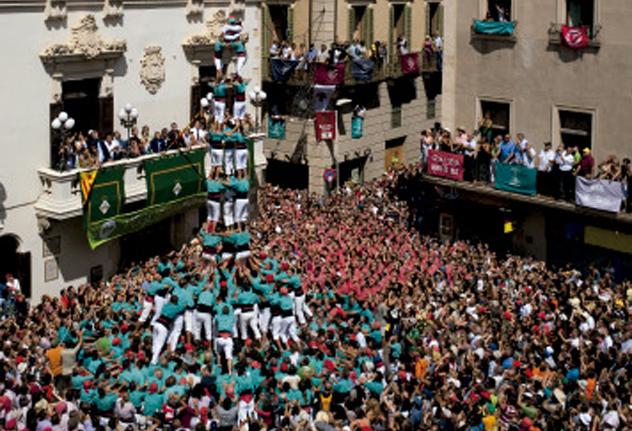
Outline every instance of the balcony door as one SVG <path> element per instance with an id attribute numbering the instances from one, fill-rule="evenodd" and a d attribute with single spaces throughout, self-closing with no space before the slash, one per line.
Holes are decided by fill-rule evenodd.
<path id="1" fill-rule="evenodd" d="M 90 130 L 97 130 L 101 133 L 106 132 L 105 130 L 100 130 L 100 106 L 99 99 L 100 77 L 93 79 L 89 79 L 66 81 L 62 83 L 62 95 L 63 107 L 70 117 L 75 118 L 75 131 L 80 131 L 85 134 Z"/>
<path id="2" fill-rule="evenodd" d="M 18 238 L 12 235 L 4 235 L 0 237 L 0 284 L 6 284 L 5 276 L 10 273 L 19 280 L 22 292 L 26 298 L 30 298 L 31 294 L 31 253 L 19 253 L 19 248 L 20 242 Z"/>

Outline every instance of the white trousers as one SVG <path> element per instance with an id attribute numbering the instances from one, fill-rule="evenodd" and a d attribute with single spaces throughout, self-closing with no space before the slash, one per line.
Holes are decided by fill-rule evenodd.
<path id="1" fill-rule="evenodd" d="M 233 111 L 233 117 L 236 119 L 241 120 L 245 118 L 246 110 L 246 102 L 244 101 L 236 101 L 234 102 Z"/>
<path id="2" fill-rule="evenodd" d="M 223 165 L 224 151 L 223 149 L 218 149 L 212 148 L 211 151 L 211 166 L 214 167 L 220 167 Z"/>
<path id="3" fill-rule="evenodd" d="M 198 342 L 201 338 L 201 333 L 203 328 L 205 338 L 208 342 L 212 340 L 212 317 L 210 313 L 195 311 L 194 339 Z"/>
<path id="4" fill-rule="evenodd" d="M 167 341 L 169 345 L 171 352 L 176 350 L 180 335 L 181 335 L 184 324 L 184 315 L 179 315 L 175 320 L 173 324 Z"/>
<path id="5" fill-rule="evenodd" d="M 186 310 L 184 314 L 184 327 L 186 332 L 192 333 L 194 332 L 195 318 L 194 314 L 194 310 Z"/>
<path id="6" fill-rule="evenodd" d="M 245 56 L 237 56 L 236 63 L 236 71 L 237 75 L 242 76 L 242 71 L 247 59 L 247 56 L 243 55 Z"/>
<path id="7" fill-rule="evenodd" d="M 153 308 L 154 303 L 150 302 L 145 299 L 143 302 L 143 305 L 142 312 L 139 318 L 139 322 L 144 323 L 148 318 Z"/>
<path id="8" fill-rule="evenodd" d="M 252 329 L 256 339 L 261 339 L 261 334 L 258 327 L 257 317 L 258 313 L 255 305 L 255 310 L 251 311 L 243 312 L 242 310 L 240 317 L 240 331 L 242 340 L 246 340 L 248 337 L 248 326 Z"/>
<path id="9" fill-rule="evenodd" d="M 241 251 L 236 253 L 235 258 L 236 260 L 247 259 L 251 254 L 250 250 L 244 250 L 246 251 Z"/>
<path id="10" fill-rule="evenodd" d="M 248 221 L 248 214 L 249 208 L 248 203 L 249 203 L 248 199 L 236 199 L 234 206 L 234 216 L 235 222 L 240 223 L 244 223 Z"/>
<path id="11" fill-rule="evenodd" d="M 217 337 L 215 340 L 215 350 L 218 355 L 223 353 L 227 360 L 231 360 L 233 356 L 233 341 L 231 337 Z"/>
<path id="12" fill-rule="evenodd" d="M 217 56 L 214 57 L 214 62 L 215 68 L 219 71 L 221 71 L 223 67 L 222 58 Z"/>
<path id="13" fill-rule="evenodd" d="M 224 165 L 223 170 L 225 174 L 225 175 L 229 176 L 233 174 L 235 170 L 235 150 L 234 148 L 224 149 Z"/>
<path id="14" fill-rule="evenodd" d="M 207 219 L 214 222 L 218 222 L 220 219 L 221 208 L 220 207 L 220 202 L 218 201 L 211 200 L 207 200 Z"/>
<path id="15" fill-rule="evenodd" d="M 227 227 L 233 226 L 235 222 L 234 219 L 234 201 L 232 200 L 225 200 L 224 203 L 223 213 L 224 225 Z"/>
<path id="16" fill-rule="evenodd" d="M 271 327 L 272 337 L 275 341 L 279 339 L 281 335 L 282 323 L 283 318 L 280 316 L 273 316 L 271 320 Z"/>
<path id="17" fill-rule="evenodd" d="M 155 309 L 155 313 L 151 321 L 152 324 L 154 324 L 160 315 L 163 307 L 167 300 L 167 298 L 160 296 L 155 296 L 154 299 Z"/>
<path id="18" fill-rule="evenodd" d="M 270 308 L 268 307 L 267 307 L 260 310 L 259 317 L 259 321 L 260 329 L 263 333 L 267 334 L 269 332 L 269 328 L 271 316 Z"/>
<path id="19" fill-rule="evenodd" d="M 305 301 L 305 294 L 300 296 L 295 296 L 294 300 L 295 314 L 297 318 L 300 325 L 304 325 L 306 323 L 305 314 L 310 318 L 314 315 L 313 314 L 307 305 Z"/>
<path id="20" fill-rule="evenodd" d="M 215 122 L 223 123 L 224 121 L 226 105 L 225 101 L 219 101 L 215 100 L 214 103 L 214 114 Z"/>
<path id="21" fill-rule="evenodd" d="M 246 170 L 248 166 L 248 149 L 244 149 L 240 148 L 235 150 L 236 156 L 236 169 L 239 170 Z"/>
<path id="22" fill-rule="evenodd" d="M 168 334 L 168 330 L 161 322 L 153 323 L 152 334 L 152 355 L 151 364 L 156 365 L 159 360 L 161 351 L 167 339 Z"/>
<path id="23" fill-rule="evenodd" d="M 238 419 L 240 423 L 249 419 L 257 420 L 257 414 L 255 410 L 254 398 L 249 402 L 247 403 L 241 399 L 238 404 Z"/>
<path id="24" fill-rule="evenodd" d="M 294 316 L 290 316 L 286 317 L 283 317 L 281 324 L 281 340 L 286 344 L 290 338 L 295 342 L 299 342 L 299 338 L 296 331 L 296 325 Z"/>

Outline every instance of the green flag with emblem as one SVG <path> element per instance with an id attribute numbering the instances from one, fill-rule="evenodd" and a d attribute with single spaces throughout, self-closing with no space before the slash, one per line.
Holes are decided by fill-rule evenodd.
<path id="1" fill-rule="evenodd" d="M 203 187 L 205 178 L 204 171 L 204 150 L 196 150 L 189 152 L 166 156 L 156 159 L 147 160 L 143 166 L 146 174 L 147 194 L 147 205 L 151 206 L 168 202 L 204 192 Z"/>
<path id="2" fill-rule="evenodd" d="M 113 166 L 107 168 L 99 169 L 97 172 L 84 208 L 84 221 L 89 224 L 114 217 L 121 212 L 124 204 L 125 195 L 123 179 L 125 170 L 123 166 Z"/>

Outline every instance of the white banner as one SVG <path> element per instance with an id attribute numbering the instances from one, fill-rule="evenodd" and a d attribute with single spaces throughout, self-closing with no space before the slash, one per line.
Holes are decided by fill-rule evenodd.
<path id="1" fill-rule="evenodd" d="M 615 213 L 620 211 L 622 202 L 626 197 L 623 184 L 620 182 L 605 180 L 591 180 L 581 177 L 576 177 L 576 204 L 582 206 Z"/>
<path id="2" fill-rule="evenodd" d="M 313 108 L 315 112 L 327 111 L 331 97 L 333 93 L 336 89 L 336 85 L 325 85 L 315 84 L 313 91 Z"/>

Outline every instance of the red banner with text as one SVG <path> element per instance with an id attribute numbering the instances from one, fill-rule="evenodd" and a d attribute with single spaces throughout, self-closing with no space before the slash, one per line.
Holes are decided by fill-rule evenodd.
<path id="1" fill-rule="evenodd" d="M 322 111 L 320 112 L 316 112 L 315 117 L 315 132 L 317 141 L 332 140 L 336 140 L 336 119 L 334 111 Z"/>
<path id="2" fill-rule="evenodd" d="M 454 154 L 446 152 L 434 150 L 429 150 L 428 155 L 428 174 L 434 176 L 446 178 L 459 181 L 463 181 L 464 171 L 464 156 L 459 154 Z"/>

